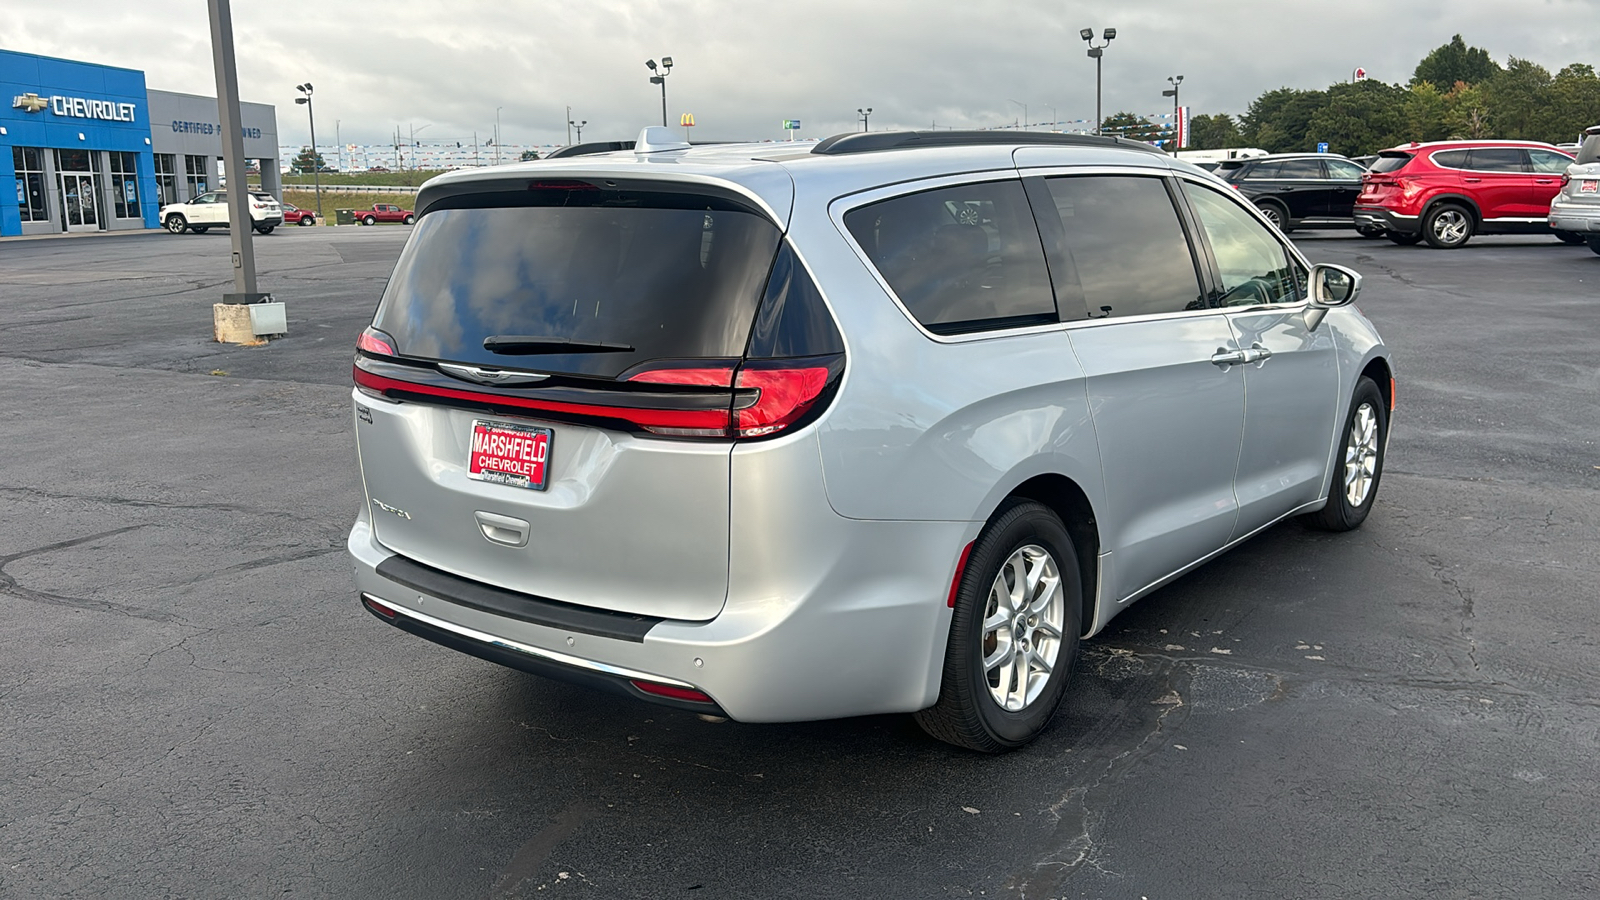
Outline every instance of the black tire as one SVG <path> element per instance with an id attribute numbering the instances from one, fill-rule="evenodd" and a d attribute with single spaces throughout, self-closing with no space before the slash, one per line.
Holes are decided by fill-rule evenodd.
<path id="1" fill-rule="evenodd" d="M 1389 231 L 1384 234 L 1390 241 L 1398 245 L 1405 246 L 1411 246 L 1421 242 L 1423 238 L 1421 234 L 1411 234 Z"/>
<path id="2" fill-rule="evenodd" d="M 254 229 L 260 234 L 265 235 L 269 234 L 274 230 L 275 226 L 269 226 L 258 226 Z"/>
<path id="3" fill-rule="evenodd" d="M 194 226 L 190 225 L 190 230 L 197 234 L 206 234 L 211 226 Z"/>
<path id="4" fill-rule="evenodd" d="M 1274 226 L 1283 234 L 1291 233 L 1294 229 L 1290 222 L 1290 216 L 1286 208 L 1274 201 L 1264 201 L 1257 203 L 1258 207 Z"/>
<path id="5" fill-rule="evenodd" d="M 411 215 L 404 216 L 403 223 L 409 225 L 414 224 L 415 217 Z"/>
<path id="6" fill-rule="evenodd" d="M 1357 226 L 1356 230 L 1359 235 L 1364 238 L 1378 238 L 1384 236 L 1386 233 L 1385 229 L 1371 226 Z"/>
<path id="7" fill-rule="evenodd" d="M 303 227 L 314 225 L 315 221 L 313 217 L 308 215 L 300 217 L 297 223 L 298 226 Z"/>
<path id="8" fill-rule="evenodd" d="M 1076 658 L 1082 626 L 1082 588 L 1074 544 L 1058 517 L 1047 507 L 1032 500 L 1012 499 L 1003 504 L 976 539 L 957 592 L 956 605 L 948 638 L 939 699 L 933 707 L 914 714 L 919 725 L 933 738 L 980 752 L 998 753 L 1024 746 L 1045 729 L 1061 703 Z M 986 641 L 983 625 L 993 585 L 1004 576 L 1007 561 L 1028 547 L 1043 550 L 1058 572 L 1061 604 L 1061 635 L 1055 640 L 1055 659 L 1038 693 L 1014 712 L 1006 709 L 992 696 L 989 675 L 983 665 Z M 1008 633 L 1007 642 L 1025 651 L 1031 647 L 1039 617 L 1018 616 L 1017 629 L 1027 628 L 1028 641 L 1017 638 L 1021 631 Z"/>
<path id="9" fill-rule="evenodd" d="M 369 226 L 373 226 L 377 223 L 377 219 L 372 216 L 366 216 L 361 220 L 363 225 Z"/>
<path id="10" fill-rule="evenodd" d="M 173 214 L 168 216 L 165 221 L 164 226 L 169 233 L 176 234 L 181 234 L 189 229 L 186 219 L 182 214 Z"/>
<path id="11" fill-rule="evenodd" d="M 1586 237 L 1586 241 L 1590 249 L 1596 254 L 1600 254 L 1600 236 L 1592 235 Z"/>
<path id="12" fill-rule="evenodd" d="M 1580 245 L 1585 243 L 1585 236 L 1577 233 L 1558 230 L 1554 232 L 1555 237 L 1562 243 L 1570 245 Z"/>
<path id="13" fill-rule="evenodd" d="M 1381 479 L 1388 432 L 1388 412 L 1378 387 L 1370 378 L 1363 376 L 1358 379 L 1336 453 L 1327 504 L 1323 509 L 1309 514 L 1305 517 L 1308 523 L 1323 530 L 1341 532 L 1355 529 L 1363 523 L 1375 500 Z M 1371 410 L 1375 444 L 1370 462 L 1370 482 L 1358 502 L 1352 502 L 1347 489 L 1347 474 L 1353 458 L 1361 455 L 1352 451 L 1352 432 L 1356 429 L 1359 415 L 1364 406 Z"/>
<path id="14" fill-rule="evenodd" d="M 1452 203 L 1442 203 L 1430 209 L 1423 218 L 1422 233 L 1428 244 L 1435 249 L 1456 249 L 1466 244 L 1475 233 L 1476 221 L 1471 211 L 1462 206 Z"/>

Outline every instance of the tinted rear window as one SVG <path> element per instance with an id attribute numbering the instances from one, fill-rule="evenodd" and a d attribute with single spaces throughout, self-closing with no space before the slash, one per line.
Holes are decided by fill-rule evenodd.
<path id="1" fill-rule="evenodd" d="M 1406 166 L 1412 160 L 1412 155 L 1407 153 L 1384 153 L 1379 156 L 1367 170 L 1373 173 L 1383 173 L 1397 171 Z"/>
<path id="2" fill-rule="evenodd" d="M 642 197 L 595 192 L 580 198 L 593 205 L 484 206 L 435 210 L 422 218 L 398 262 L 375 317 L 374 326 L 393 337 L 400 356 L 608 377 L 653 359 L 739 357 L 743 352 L 780 238 L 776 225 L 755 214 L 677 194 L 661 207 Z M 510 335 L 627 345 L 631 352 L 496 354 L 483 348 L 485 337 Z"/>
<path id="3" fill-rule="evenodd" d="M 1577 154 L 1576 163 L 1581 164 L 1588 164 L 1600 160 L 1600 134 L 1587 134 Z"/>
<path id="4" fill-rule="evenodd" d="M 1467 168 L 1467 150 L 1463 149 L 1436 152 L 1430 157 L 1436 165 L 1449 168 L 1463 169 Z"/>

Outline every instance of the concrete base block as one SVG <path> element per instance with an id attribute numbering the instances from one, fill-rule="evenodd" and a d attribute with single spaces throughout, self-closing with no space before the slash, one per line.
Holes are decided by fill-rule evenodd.
<path id="1" fill-rule="evenodd" d="M 221 343 L 245 344 L 256 343 L 258 339 L 253 329 L 250 311 L 252 305 L 217 303 L 213 305 L 214 317 L 214 341 Z"/>

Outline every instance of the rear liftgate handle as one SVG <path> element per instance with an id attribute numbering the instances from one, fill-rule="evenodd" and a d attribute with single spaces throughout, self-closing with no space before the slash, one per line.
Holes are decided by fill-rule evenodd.
<path id="1" fill-rule="evenodd" d="M 482 511 L 475 511 L 474 515 L 481 532 L 486 539 L 497 544 L 514 547 L 525 547 L 529 539 L 530 526 L 527 521 L 503 515 Z"/>

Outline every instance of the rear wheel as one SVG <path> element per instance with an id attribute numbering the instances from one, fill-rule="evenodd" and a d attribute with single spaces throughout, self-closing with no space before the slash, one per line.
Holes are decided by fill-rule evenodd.
<path id="1" fill-rule="evenodd" d="M 1468 242 L 1475 232 L 1475 224 L 1472 214 L 1466 209 L 1456 204 L 1442 204 L 1427 212 L 1423 222 L 1423 235 L 1431 247 L 1438 249 L 1456 249 Z"/>
<path id="2" fill-rule="evenodd" d="M 201 234 L 206 234 L 211 226 L 190 226 L 190 228 L 194 233 Z"/>
<path id="3" fill-rule="evenodd" d="M 415 220 L 415 217 L 411 215 L 404 216 L 403 223 L 409 225 L 413 224 Z"/>
<path id="4" fill-rule="evenodd" d="M 1377 385 L 1369 378 L 1363 376 L 1357 381 L 1341 442 L 1342 451 L 1337 457 L 1327 505 L 1321 510 L 1307 515 L 1307 520 L 1316 527 L 1331 531 L 1348 531 L 1361 526 L 1371 509 L 1379 484 L 1387 435 L 1387 410 Z"/>
<path id="5" fill-rule="evenodd" d="M 375 217 L 370 215 L 362 218 L 362 223 L 367 226 L 371 226 L 375 225 L 377 221 Z"/>
<path id="6" fill-rule="evenodd" d="M 263 235 L 269 234 L 273 231 L 275 226 L 267 225 L 269 226 L 256 226 L 255 230 L 259 233 Z"/>
<path id="7" fill-rule="evenodd" d="M 174 234 L 182 234 L 188 229 L 188 225 L 184 216 L 180 214 L 174 214 L 168 216 L 164 224 L 167 231 Z"/>
<path id="8" fill-rule="evenodd" d="M 1385 235 L 1385 229 L 1369 226 L 1357 226 L 1356 230 L 1361 237 L 1368 238 L 1376 238 Z"/>
<path id="9" fill-rule="evenodd" d="M 1280 232 L 1286 234 L 1292 231 L 1287 210 L 1275 202 L 1266 201 L 1258 204 L 1258 206 L 1266 217 Z"/>
<path id="10" fill-rule="evenodd" d="M 309 215 L 302 215 L 296 224 L 302 227 L 314 225 L 314 218 Z"/>
<path id="11" fill-rule="evenodd" d="M 1422 239 L 1422 234 L 1409 234 L 1389 231 L 1384 235 L 1392 242 L 1398 245 L 1405 246 L 1411 246 L 1419 243 Z"/>
<path id="12" fill-rule="evenodd" d="M 1600 236 L 1591 235 L 1586 237 L 1587 244 L 1592 251 L 1597 254 L 1600 254 Z"/>
<path id="13" fill-rule="evenodd" d="M 1585 243 L 1585 236 L 1571 232 L 1558 230 L 1554 232 L 1555 237 L 1563 243 L 1571 245 L 1577 245 Z"/>
<path id="14" fill-rule="evenodd" d="M 1074 544 L 1055 512 L 1035 501 L 1011 500 L 998 511 L 976 539 L 957 592 L 955 611 L 950 629 L 939 699 L 935 706 L 917 713 L 916 720 L 929 735 L 946 742 L 982 752 L 999 753 L 1025 745 L 1046 727 L 1062 700 L 1077 653 L 1081 628 L 1081 586 Z"/>

